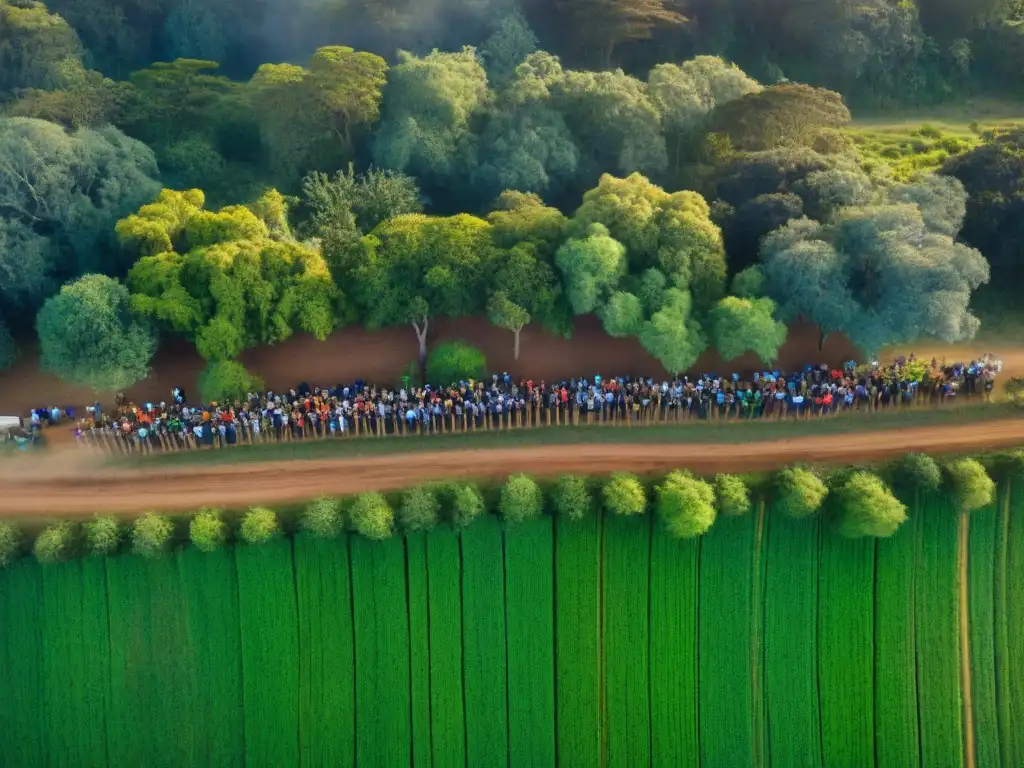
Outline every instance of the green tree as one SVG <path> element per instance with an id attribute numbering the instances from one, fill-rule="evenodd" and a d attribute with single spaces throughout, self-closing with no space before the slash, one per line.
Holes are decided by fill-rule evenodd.
<path id="1" fill-rule="evenodd" d="M 410 323 L 419 341 L 421 363 L 426 357 L 426 341 L 431 317 L 442 316 L 455 318 L 482 313 L 486 302 L 486 285 L 496 256 L 487 222 L 465 214 L 448 217 L 430 217 L 410 213 L 384 222 L 362 239 L 358 257 L 349 274 L 352 290 L 367 327 L 372 328 Z"/>
<path id="2" fill-rule="evenodd" d="M 56 296 L 48 300 L 40 311 L 36 323 L 40 341 L 42 366 L 62 378 L 100 390 L 117 390 L 125 388 L 148 376 L 149 362 L 156 349 L 156 339 L 151 329 L 134 315 L 128 291 L 115 280 L 98 275 L 89 275 L 64 286 Z"/>
<path id="3" fill-rule="evenodd" d="M 670 535 L 676 538 L 692 538 L 706 533 L 714 523 L 717 515 L 714 488 L 706 482 L 684 472 L 675 471 L 668 474 L 656 488 L 655 511 L 661 519 Z"/>
<path id="4" fill-rule="evenodd" d="M 59 521 L 50 524 L 38 534 L 33 545 L 33 553 L 37 560 L 44 565 L 57 563 L 67 559 L 73 554 L 76 532 L 74 527 L 69 521 Z"/>
<path id="5" fill-rule="evenodd" d="M 810 470 L 798 467 L 782 469 L 774 476 L 774 508 L 788 517 L 797 519 L 809 517 L 817 513 L 823 504 L 828 493 L 828 488 L 819 476 Z"/>
<path id="6" fill-rule="evenodd" d="M 618 472 L 612 474 L 602 487 L 602 500 L 604 509 L 613 514 L 626 517 L 631 516 L 642 515 L 646 509 L 646 495 L 643 485 L 635 475 L 628 473 Z"/>
<path id="7" fill-rule="evenodd" d="M 235 361 L 210 361 L 199 376 L 198 387 L 201 400 L 205 403 L 231 403 L 244 400 L 248 394 L 264 391 L 265 387 L 263 380 L 247 371 L 241 364 Z"/>
<path id="8" fill-rule="evenodd" d="M 630 293 L 623 291 L 616 291 L 610 297 L 605 305 L 601 307 L 598 313 L 602 320 L 604 329 L 610 336 L 617 337 L 633 336 L 639 334 L 644 322 L 644 307 L 641 299 Z"/>
<path id="9" fill-rule="evenodd" d="M 132 527 L 131 539 L 133 552 L 144 557 L 157 557 L 163 554 L 168 548 L 174 532 L 173 520 L 150 511 L 149 513 L 137 518 Z"/>
<path id="10" fill-rule="evenodd" d="M 897 499 L 878 476 L 868 472 L 854 472 L 837 488 L 832 491 L 837 511 L 840 517 L 839 530 L 842 535 L 852 538 L 867 536 L 882 537 L 891 536 L 906 519 L 907 508 Z"/>
<path id="11" fill-rule="evenodd" d="M 349 515 L 353 529 L 361 535 L 374 540 L 383 540 L 392 536 L 394 529 L 394 513 L 383 494 L 373 492 L 369 492 L 358 495 L 349 510 Z"/>
<path id="12" fill-rule="evenodd" d="M 580 521 L 594 512 L 594 500 L 589 489 L 585 478 L 574 475 L 565 475 L 560 477 L 551 492 L 553 509 L 556 514 L 572 521 Z"/>
<path id="13" fill-rule="evenodd" d="M 220 548 L 227 542 L 228 528 L 219 509 L 206 508 L 199 511 L 191 520 L 189 526 L 190 541 L 202 552 L 212 552 Z"/>
<path id="14" fill-rule="evenodd" d="M 562 274 L 568 300 L 575 314 L 587 314 L 599 310 L 610 296 L 626 272 L 626 248 L 609 235 L 607 228 L 600 224 L 591 224 L 583 238 L 568 239 L 558 250 L 555 257 L 556 265 Z"/>
<path id="15" fill-rule="evenodd" d="M 824 334 L 842 330 L 863 350 L 875 351 L 885 345 L 931 337 L 950 342 L 972 338 L 980 323 L 968 309 L 972 292 L 989 279 L 989 266 L 979 252 L 927 228 L 917 205 L 903 204 L 845 209 L 828 228 L 807 219 L 794 220 L 764 239 L 761 254 L 767 294 L 778 303 L 779 320 L 787 321 L 799 316 L 816 321 Z"/>
<path id="16" fill-rule="evenodd" d="M 714 346 L 726 360 L 732 360 L 748 351 L 754 352 L 766 364 L 776 359 L 780 348 L 785 341 L 787 333 L 786 325 L 774 320 L 775 304 L 771 299 L 750 299 L 734 297 L 726 297 L 718 302 L 710 313 L 710 333 Z"/>
<path id="17" fill-rule="evenodd" d="M 543 263 L 553 263 L 555 253 L 566 237 L 569 221 L 557 208 L 546 206 L 537 194 L 506 190 L 499 195 L 494 205 L 494 210 L 487 215 L 493 241 L 497 247 L 511 251 L 517 246 L 525 244 L 533 247 L 535 257 Z"/>
<path id="18" fill-rule="evenodd" d="M 13 564 L 17 558 L 19 553 L 22 541 L 21 533 L 17 526 L 11 523 L 0 521 L 0 568 L 6 568 Z"/>
<path id="19" fill-rule="evenodd" d="M 668 370 L 676 373 L 687 370 L 697 359 L 707 345 L 701 327 L 691 316 L 691 308 L 692 304 L 689 293 L 675 288 L 666 290 L 664 305 L 642 327 L 639 338 L 641 345 Z"/>
<path id="20" fill-rule="evenodd" d="M 111 516 L 97 515 L 92 519 L 83 524 L 87 549 L 92 555 L 101 556 L 113 555 L 118 549 L 122 540 L 122 531 L 117 519 Z"/>
<path id="21" fill-rule="evenodd" d="M 34 314 L 48 295 L 64 282 L 90 272 L 121 276 L 127 264 L 112 238 L 114 222 L 132 210 L 153 199 L 159 189 L 157 164 L 152 150 L 111 127 L 66 132 L 59 126 L 42 120 L 16 117 L 0 118 L 0 307 Z"/>
<path id="22" fill-rule="evenodd" d="M 945 470 L 950 494 L 959 510 L 966 512 L 977 510 L 992 503 L 995 491 L 995 483 L 988 475 L 983 465 L 975 459 L 965 458 L 951 461 L 945 465 Z"/>
<path id="23" fill-rule="evenodd" d="M 485 512 L 485 502 L 478 488 L 471 484 L 457 484 L 450 489 L 449 494 L 450 499 L 448 508 L 452 525 L 457 529 L 464 528 Z"/>
<path id="24" fill-rule="evenodd" d="M 277 536 L 280 531 L 276 513 L 271 509 L 259 507 L 251 507 L 245 514 L 239 532 L 241 539 L 248 544 L 253 545 L 265 544 Z"/>
<path id="25" fill-rule="evenodd" d="M 785 145 L 809 144 L 821 129 L 840 127 L 851 121 L 850 113 L 839 93 L 798 83 L 784 83 L 746 94 L 715 109 L 711 117 L 711 131 L 727 135 L 733 146 L 740 150 L 757 151 Z"/>
<path id="26" fill-rule="evenodd" d="M 484 103 L 488 92 L 486 73 L 474 49 L 467 46 L 458 52 L 445 53 L 435 50 L 422 59 L 404 51 L 398 52 L 398 62 L 389 72 L 382 110 L 382 119 L 373 144 L 374 162 L 384 168 L 411 173 L 427 185 L 442 185 L 457 174 L 467 170 L 465 158 L 472 157 L 471 117 Z"/>
<path id="27" fill-rule="evenodd" d="M 523 327 L 530 322 L 531 317 L 526 309 L 512 301 L 504 291 L 498 291 L 492 295 L 488 302 L 487 309 L 489 319 L 494 325 L 511 331 L 514 336 L 514 359 L 518 360 L 520 345 L 520 334 Z"/>
<path id="28" fill-rule="evenodd" d="M 320 538 L 336 538 L 342 531 L 344 527 L 344 520 L 341 499 L 322 497 L 309 503 L 302 512 L 300 520 L 300 527 L 304 532 Z"/>
<path id="29" fill-rule="evenodd" d="M 674 4 L 666 0 L 610 0 L 606 3 L 596 4 L 582 0 L 555 0 L 555 8 L 571 25 L 586 48 L 601 53 L 600 63 L 605 67 L 611 67 L 616 46 L 621 43 L 651 39 L 657 30 L 684 25 L 688 19 L 674 9 Z"/>
<path id="30" fill-rule="evenodd" d="M 291 240 L 278 224 L 278 237 L 252 209 L 233 205 L 214 212 L 203 210 L 204 197 L 201 191 L 176 192 L 165 190 L 156 201 L 118 223 L 117 232 L 124 244 L 142 255 L 129 274 L 133 308 L 170 332 L 182 334 L 194 341 L 200 354 L 210 360 L 229 360 L 251 345 L 278 343 L 300 329 L 322 340 L 349 317 L 349 310 L 319 251 Z M 283 200 L 271 193 L 253 205 L 265 217 L 284 205 Z"/>
<path id="31" fill-rule="evenodd" d="M 294 177 L 303 167 L 333 165 L 353 159 L 357 134 L 378 119 L 387 70 L 387 63 L 377 55 L 341 46 L 318 48 L 305 68 L 289 64 L 262 64 L 252 78 L 248 87 L 264 143 L 270 154 L 272 167 L 287 178 Z M 302 114 L 302 120 L 293 119 L 296 114 Z"/>
<path id="32" fill-rule="evenodd" d="M 515 475 L 508 478 L 501 490 L 499 504 L 499 511 L 507 523 L 516 524 L 540 517 L 543 512 L 543 494 L 537 483 L 531 478 L 524 475 Z"/>
<path id="33" fill-rule="evenodd" d="M 429 488 L 418 486 L 407 490 L 403 495 L 398 511 L 398 518 L 404 530 L 409 531 L 430 531 L 438 524 L 440 505 L 435 493 Z"/>
<path id="34" fill-rule="evenodd" d="M 894 474 L 898 485 L 908 490 L 923 493 L 931 493 L 936 492 L 940 489 L 942 481 L 942 475 L 940 467 L 934 459 L 926 454 L 918 453 L 911 453 L 904 456 L 894 467 Z"/>
<path id="35" fill-rule="evenodd" d="M 487 369 L 486 360 L 481 350 L 461 342 L 443 342 L 432 350 L 426 364 L 426 371 L 428 380 L 442 386 L 471 379 L 480 380 L 486 375 Z"/>
<path id="36" fill-rule="evenodd" d="M 691 291 L 697 308 L 704 311 L 723 295 L 726 275 L 725 255 L 720 230 L 710 219 L 710 208 L 701 196 L 691 191 L 668 193 L 637 173 L 623 179 L 604 174 L 596 188 L 585 193 L 582 204 L 573 216 L 576 231 L 585 231 L 596 222 L 606 226 L 611 236 L 626 248 L 630 274 L 638 274 L 651 267 L 657 268 L 667 279 L 671 287 Z"/>
<path id="37" fill-rule="evenodd" d="M 714 490 L 718 511 L 725 516 L 733 517 L 745 515 L 750 511 L 750 499 L 749 490 L 742 479 L 733 475 L 719 474 L 715 476 Z"/>
<path id="38" fill-rule="evenodd" d="M 502 87 L 514 78 L 516 68 L 526 57 L 537 49 L 537 38 L 521 12 L 515 10 L 502 17 L 493 33 L 481 46 L 480 54 L 485 66 L 489 82 L 496 87 Z"/>
<path id="39" fill-rule="evenodd" d="M 68 62 L 81 64 L 82 46 L 76 33 L 61 16 L 49 12 L 43 3 L 32 0 L 0 0 L 0 94 L 33 88 L 50 90 L 61 87 L 64 82 L 63 72 Z"/>

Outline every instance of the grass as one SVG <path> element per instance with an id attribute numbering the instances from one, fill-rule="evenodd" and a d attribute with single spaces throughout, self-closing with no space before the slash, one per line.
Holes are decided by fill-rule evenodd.
<path id="1" fill-rule="evenodd" d="M 606 514 L 604 520 L 603 572 L 605 743 L 606 764 L 612 768 L 651 765 L 651 730 L 649 684 L 649 605 L 651 517 L 625 518 Z"/>
<path id="2" fill-rule="evenodd" d="M 919 504 L 912 504 L 908 510 L 910 517 L 892 537 L 877 542 L 875 568 L 875 634 L 874 641 L 875 687 L 874 708 L 875 754 L 879 766 L 899 765 L 914 768 L 920 766 L 915 632 L 916 550 L 922 511 Z"/>
<path id="3" fill-rule="evenodd" d="M 438 766 L 461 765 L 466 763 L 465 716 L 463 697 L 462 651 L 463 647 L 463 618 L 460 585 L 461 576 L 460 545 L 458 534 L 446 525 L 432 531 L 426 538 L 427 570 L 429 574 L 429 641 L 430 720 L 433 763 Z"/>
<path id="4" fill-rule="evenodd" d="M 284 539 L 258 547 L 240 547 L 235 550 L 238 579 L 242 657 L 246 766 L 298 765 L 299 758 L 299 639 L 296 590 L 291 540 Z"/>
<path id="5" fill-rule="evenodd" d="M 259 547 L 239 546 L 207 554 L 190 547 L 152 561 L 129 555 L 42 566 L 28 558 L 0 572 L 0 723 L 5 739 L 0 761 L 3 766 L 553 765 L 573 766 L 698 765 L 713 768 L 747 765 L 957 766 L 962 752 L 957 515 L 942 498 L 911 505 L 911 519 L 890 540 L 839 540 L 828 518 L 793 521 L 769 513 L 763 541 L 760 513 L 721 520 L 700 541 L 669 540 L 651 517 L 554 520 L 549 516 L 508 528 L 489 515 L 460 533 L 447 527 L 378 544 L 349 534 L 335 540 L 298 537 Z M 969 531 L 969 624 L 977 767 L 1021 765 L 1024 641 L 1016 630 L 1024 621 L 1024 484 L 1003 484 L 997 505 L 972 514 Z"/>
<path id="6" fill-rule="evenodd" d="M 405 548 L 410 652 L 410 687 L 413 764 L 414 768 L 422 768 L 433 765 L 431 739 L 432 683 L 432 668 L 433 658 L 431 654 L 432 632 L 428 591 L 429 587 L 427 538 L 425 532 L 409 533 L 405 538 Z"/>
<path id="7" fill-rule="evenodd" d="M 355 759 L 355 700 L 354 648 L 348 540 L 333 541 L 307 536 L 297 536 L 293 545 L 299 652 L 299 744 L 302 765 L 351 765 Z"/>
<path id="8" fill-rule="evenodd" d="M 590 768 L 601 763 L 601 523 L 599 515 L 592 515 L 576 523 L 560 517 L 556 523 L 557 536 L 555 586 L 557 721 L 557 742 L 559 762 L 564 768 Z"/>
<path id="9" fill-rule="evenodd" d="M 650 563 L 650 610 L 649 621 L 652 760 L 654 765 L 683 765 L 694 755 L 699 754 L 698 722 L 698 570 L 700 543 L 699 539 L 681 540 L 671 538 L 657 522 L 651 540 Z"/>
<path id="10" fill-rule="evenodd" d="M 831 767 L 843 765 L 867 767 L 875 764 L 874 672 L 874 609 L 875 541 L 870 538 L 851 540 L 838 536 L 823 522 L 819 553 L 818 653 L 818 688 L 823 762 Z"/>
<path id="11" fill-rule="evenodd" d="M 516 766 L 553 766 L 555 762 L 556 729 L 555 710 L 554 615 L 553 570 L 553 522 L 549 515 L 510 526 L 505 535 L 505 596 L 507 639 L 506 647 L 508 691 L 509 764 Z"/>
<path id="12" fill-rule="evenodd" d="M 493 516 L 484 516 L 465 529 L 461 534 L 463 615 L 468 618 L 463 625 L 463 662 L 466 729 L 467 764 L 473 766 L 504 765 L 507 759 L 508 747 L 506 681 L 507 670 L 506 662 L 505 583 L 501 523 Z"/>
<path id="13" fill-rule="evenodd" d="M 976 764 L 980 766 L 998 766 L 1000 762 L 1000 747 L 996 680 L 995 639 L 995 558 L 999 512 L 999 503 L 970 513 L 968 534 L 969 608 L 970 655 Z"/>
<path id="14" fill-rule="evenodd" d="M 409 625 L 406 589 L 404 544 L 400 538 L 376 543 L 357 535 L 350 539 L 355 637 L 356 697 L 356 764 L 376 768 L 411 764 L 411 726 Z"/>
<path id="15" fill-rule="evenodd" d="M 920 716 L 921 765 L 941 765 L 953 767 L 961 765 L 962 746 L 959 640 L 957 547 L 958 513 L 940 498 L 930 497 L 923 500 L 920 513 L 922 518 L 918 543 L 916 593 L 916 630 L 918 686 L 918 705 Z"/>
<path id="16" fill-rule="evenodd" d="M 821 751 L 817 675 L 817 650 L 818 564 L 816 555 L 818 543 L 818 522 L 816 518 L 792 521 L 773 511 L 768 515 L 767 532 L 764 613 L 764 679 L 767 708 L 767 763 L 784 766 L 817 766 L 821 764 Z"/>
<path id="17" fill-rule="evenodd" d="M 699 669 L 700 753 L 702 766 L 723 766 L 756 765 L 754 757 L 754 714 L 751 648 L 750 636 L 757 628 L 753 620 L 754 580 L 752 570 L 757 519 L 754 513 L 741 518 L 719 518 L 709 533 L 700 540 L 698 648 L 696 656 Z"/>
<path id="18" fill-rule="evenodd" d="M 657 425 L 634 429 L 602 426 L 559 427 L 462 434 L 445 434 L 427 437 L 330 439 L 151 455 L 147 457 L 119 457 L 109 460 L 119 466 L 138 467 L 204 465 L 258 461 L 303 459 L 353 458 L 441 451 L 528 447 L 538 445 L 619 444 L 669 444 L 685 442 L 731 444 L 819 435 L 845 435 L 850 433 L 915 427 L 977 425 L 989 420 L 1022 417 L 1020 410 L 1005 404 L 983 405 L 979 403 L 941 408 L 922 408 L 873 414 L 861 413 L 840 414 L 832 418 L 797 421 L 750 421 L 722 422 L 694 421 L 678 425 Z"/>

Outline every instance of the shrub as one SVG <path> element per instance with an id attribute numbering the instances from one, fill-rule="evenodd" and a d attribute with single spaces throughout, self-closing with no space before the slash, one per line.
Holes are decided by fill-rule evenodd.
<path id="1" fill-rule="evenodd" d="M 403 528 L 408 531 L 428 531 L 434 528 L 438 522 L 440 505 L 434 492 L 427 488 L 421 487 L 414 487 L 404 493 L 398 512 L 398 516 Z"/>
<path id="2" fill-rule="evenodd" d="M 523 475 L 510 476 L 501 491 L 499 505 L 500 514 L 508 523 L 518 523 L 539 517 L 543 511 L 543 495 L 541 489 L 533 479 Z"/>
<path id="3" fill-rule="evenodd" d="M 940 487 L 942 482 L 942 476 L 940 468 L 933 458 L 925 454 L 919 453 L 910 453 L 905 456 L 895 465 L 894 470 L 896 481 L 909 490 L 925 492 L 937 491 Z"/>
<path id="4" fill-rule="evenodd" d="M 10 367 L 14 363 L 18 356 L 18 351 L 13 337 L 8 327 L 1 318 L 0 321 L 0 371 Z"/>
<path id="5" fill-rule="evenodd" d="M 840 519 L 839 530 L 842 535 L 852 538 L 867 536 L 882 537 L 891 536 L 907 518 L 906 508 L 877 475 L 867 472 L 854 472 L 833 490 L 835 507 Z"/>
<path id="6" fill-rule="evenodd" d="M 306 507 L 301 516 L 300 525 L 302 530 L 312 535 L 324 538 L 336 538 L 341 532 L 344 525 L 341 499 L 323 497 L 313 501 Z"/>
<path id="7" fill-rule="evenodd" d="M 1024 407 L 1024 377 L 1012 377 L 1007 380 L 1005 387 L 1005 393 L 1007 401 L 1019 407 Z"/>
<path id="8" fill-rule="evenodd" d="M 19 529 L 13 524 L 4 522 L 0 522 L 0 568 L 6 567 L 12 564 L 17 557 L 21 542 L 21 535 Z"/>
<path id="9" fill-rule="evenodd" d="M 656 488 L 655 511 L 665 525 L 670 535 L 676 538 L 691 538 L 701 535 L 711 528 L 716 518 L 715 499 L 715 492 L 711 485 L 687 473 L 675 471 L 668 474 Z"/>
<path id="10" fill-rule="evenodd" d="M 276 514 L 273 510 L 261 507 L 252 507 L 245 514 L 239 532 L 242 540 L 249 544 L 256 545 L 267 543 L 278 535 L 280 529 Z"/>
<path id="11" fill-rule="evenodd" d="M 189 530 L 191 542 L 199 549 L 204 552 L 213 552 L 224 544 L 227 539 L 227 525 L 223 519 L 220 511 L 215 509 L 203 509 L 194 516 L 190 523 Z"/>
<path id="12" fill-rule="evenodd" d="M 148 557 L 156 557 L 163 553 L 167 548 L 173 533 L 173 522 L 166 517 L 150 512 L 136 520 L 132 528 L 132 548 L 135 553 Z"/>
<path id="13" fill-rule="evenodd" d="M 741 516 L 748 513 L 750 506 L 749 490 L 743 480 L 733 475 L 717 474 L 715 480 L 715 493 L 718 511 L 727 516 Z"/>
<path id="14" fill-rule="evenodd" d="M 593 500 L 584 478 L 572 475 L 561 476 L 552 492 L 552 499 L 553 507 L 556 513 L 570 520 L 577 521 L 587 517 L 593 510 Z"/>
<path id="15" fill-rule="evenodd" d="M 370 539 L 377 540 L 383 540 L 388 538 L 392 535 L 394 526 L 394 513 L 383 494 L 369 491 L 358 496 L 348 512 L 354 529 L 360 534 Z"/>
<path id="16" fill-rule="evenodd" d="M 946 470 L 952 495 L 958 508 L 963 511 L 971 511 L 985 506 L 991 503 L 994 497 L 995 483 L 988 475 L 984 467 L 975 459 L 966 458 L 949 462 L 946 466 Z"/>
<path id="17" fill-rule="evenodd" d="M 479 380 L 485 376 L 487 371 L 486 358 L 481 350 L 461 342 L 444 342 L 434 348 L 427 359 L 426 370 L 428 381 L 434 384 L 446 384 L 473 379 Z"/>
<path id="18" fill-rule="evenodd" d="M 36 538 L 33 548 L 33 553 L 38 561 L 43 564 L 52 564 L 67 559 L 72 553 L 75 531 L 73 525 L 67 521 L 58 521 L 47 526 Z"/>
<path id="19" fill-rule="evenodd" d="M 476 486 L 469 484 L 462 484 L 453 487 L 451 491 L 451 499 L 450 504 L 452 525 L 457 528 L 464 528 L 475 519 L 484 513 L 485 509 L 484 499 Z"/>
<path id="20" fill-rule="evenodd" d="M 116 519 L 110 516 L 98 516 L 84 525 L 86 545 L 90 553 L 100 556 L 114 555 L 121 542 L 122 531 Z"/>
<path id="21" fill-rule="evenodd" d="M 812 516 L 819 510 L 828 492 L 826 485 L 817 474 L 807 469 L 796 467 L 782 470 L 777 473 L 774 484 L 775 492 L 774 500 L 776 509 L 786 516 L 797 519 Z"/>
<path id="22" fill-rule="evenodd" d="M 602 498 L 605 509 L 616 515 L 627 516 L 642 515 L 646 507 L 646 497 L 644 488 L 639 479 L 633 474 L 620 472 L 612 474 L 602 489 Z"/>
<path id="23" fill-rule="evenodd" d="M 198 387 L 201 400 L 205 403 L 227 403 L 243 400 L 248 393 L 262 391 L 265 383 L 258 377 L 250 373 L 238 361 L 210 361 L 199 376 Z"/>

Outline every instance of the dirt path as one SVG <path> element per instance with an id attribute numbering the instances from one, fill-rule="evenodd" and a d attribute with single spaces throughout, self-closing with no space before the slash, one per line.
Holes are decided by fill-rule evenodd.
<path id="1" fill-rule="evenodd" d="M 975 768 L 975 745 L 971 659 L 969 603 L 969 513 L 961 512 L 958 535 L 959 620 L 961 667 L 962 715 L 964 734 L 964 768 Z"/>
<path id="2" fill-rule="evenodd" d="M 8 518 L 89 515 L 98 511 L 129 514 L 150 510 L 187 511 L 206 506 L 240 508 L 255 504 L 280 505 L 305 501 L 320 495 L 343 495 L 372 490 L 391 492 L 420 482 L 461 478 L 500 478 L 519 471 L 545 477 L 568 473 L 605 474 L 622 469 L 646 474 L 684 467 L 702 473 L 770 470 L 794 462 L 846 464 L 893 458 L 914 450 L 940 454 L 1002 449 L 1024 445 L 1024 419 L 1006 419 L 969 428 L 929 427 L 733 444 L 613 445 L 537 446 L 517 449 L 465 450 L 341 459 L 241 463 L 202 467 L 174 467 L 135 469 L 106 468 L 98 457 L 70 448 L 44 459 L 14 460 L 0 470 L 0 516 Z"/>

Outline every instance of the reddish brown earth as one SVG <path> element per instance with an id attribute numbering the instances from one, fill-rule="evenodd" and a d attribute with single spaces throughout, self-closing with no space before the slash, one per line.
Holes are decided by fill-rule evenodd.
<path id="1" fill-rule="evenodd" d="M 502 477 L 519 472 L 548 477 L 569 472 L 603 474 L 622 469 L 645 474 L 686 467 L 700 473 L 768 470 L 799 461 L 835 464 L 888 459 L 916 450 L 936 454 L 994 450 L 1024 445 L 1024 418 L 985 422 L 976 428 L 929 427 L 755 442 L 742 444 L 610 445 L 539 446 L 513 449 L 465 450 L 329 460 L 253 462 L 205 467 L 164 467 L 149 469 L 114 469 L 101 467 L 95 457 L 70 447 L 44 459 L 15 460 L 0 468 L 0 517 L 34 517 L 90 515 L 98 511 L 128 514 L 149 510 L 186 511 L 206 506 L 238 508 L 256 504 L 278 505 L 309 500 L 320 495 L 344 495 L 372 490 L 391 491 L 429 480 Z"/>
<path id="2" fill-rule="evenodd" d="M 436 322 L 430 329 L 429 344 L 460 339 L 483 349 L 492 372 L 508 371 L 518 377 L 552 380 L 592 374 L 663 376 L 668 372 L 633 339 L 614 339 L 604 333 L 596 317 L 579 318 L 572 339 L 553 338 L 536 326 L 525 327 L 521 335 L 521 353 L 518 362 L 513 357 L 513 335 L 479 318 Z M 288 389 L 304 381 L 313 386 L 326 386 L 358 380 L 395 384 L 418 354 L 417 340 L 411 326 L 370 332 L 356 327 L 341 330 L 322 342 L 309 335 L 298 335 L 281 344 L 250 349 L 241 356 L 242 363 L 274 389 Z M 35 407 L 90 404 L 98 396 L 102 403 L 112 403 L 114 392 L 94 393 L 87 388 L 71 385 L 39 370 L 35 351 L 29 348 L 12 368 L 0 374 L 0 414 L 22 414 Z M 136 402 L 167 400 L 173 387 L 182 386 L 190 396 L 197 396 L 196 381 L 205 363 L 190 344 L 178 342 L 164 345 L 154 358 L 152 375 L 125 393 Z M 794 325 L 780 353 L 779 365 L 788 369 L 817 361 L 838 365 L 849 359 L 861 359 L 843 336 L 832 335 L 819 352 L 817 328 L 810 325 Z M 748 355 L 726 364 L 713 353 L 705 353 L 693 367 L 694 372 L 750 371 L 760 366 L 756 358 Z"/>

